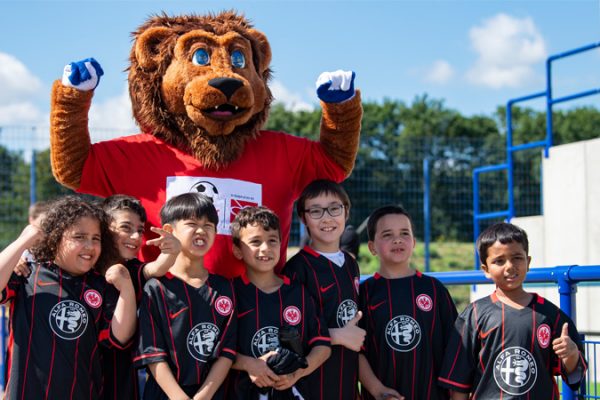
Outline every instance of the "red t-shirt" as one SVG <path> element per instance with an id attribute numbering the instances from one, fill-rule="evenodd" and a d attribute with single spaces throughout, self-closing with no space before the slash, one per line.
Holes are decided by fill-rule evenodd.
<path id="1" fill-rule="evenodd" d="M 149 134 L 139 134 L 93 144 L 84 166 L 79 192 L 106 197 L 115 194 L 127 194 L 140 199 L 148 215 L 148 226 L 160 226 L 159 210 L 167 199 L 175 195 L 191 191 L 198 191 L 213 197 L 219 214 L 218 234 L 213 247 L 206 256 L 205 265 L 210 272 L 230 277 L 239 275 L 244 269 L 244 265 L 232 256 L 229 223 L 241 208 L 251 205 L 263 205 L 273 210 L 280 218 L 282 239 L 279 271 L 285 261 L 293 210 L 293 203 L 307 184 L 316 179 L 329 179 L 339 182 L 345 178 L 342 168 L 327 155 L 320 143 L 280 132 L 261 131 L 256 139 L 248 142 L 240 158 L 219 170 L 206 169 L 193 157 Z M 141 259 L 153 260 L 159 252 L 157 248 L 144 246 Z M 146 228 L 146 239 L 156 236 Z"/>

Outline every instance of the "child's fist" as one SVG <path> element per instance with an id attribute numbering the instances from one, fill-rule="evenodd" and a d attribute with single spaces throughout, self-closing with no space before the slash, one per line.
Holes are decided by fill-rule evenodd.
<path id="1" fill-rule="evenodd" d="M 171 233 L 164 230 L 160 228 L 155 227 L 151 227 L 150 230 L 160 235 L 159 237 L 146 242 L 147 245 L 151 245 L 159 247 L 162 253 L 175 255 L 179 253 L 181 249 L 181 245 L 179 240 Z"/>
<path id="2" fill-rule="evenodd" d="M 28 224 L 23 230 L 20 237 L 27 241 L 28 247 L 36 244 L 41 241 L 44 237 L 43 231 L 41 230 L 39 226 L 32 224 Z"/>
<path id="3" fill-rule="evenodd" d="M 31 274 L 31 269 L 27 262 L 27 261 L 24 257 L 20 257 L 19 261 L 15 267 L 13 272 L 18 276 L 27 277 Z"/>
<path id="4" fill-rule="evenodd" d="M 113 285 L 116 289 L 120 291 L 127 285 L 132 285 L 130 276 L 128 271 L 124 265 L 120 264 L 116 264 L 107 269 L 105 275 L 105 279 L 108 283 Z"/>
<path id="5" fill-rule="evenodd" d="M 562 329 L 561 336 L 552 342 L 554 352 L 559 358 L 564 359 L 571 357 L 575 354 L 578 353 L 578 349 L 576 345 L 570 337 L 568 331 L 568 323 L 563 323 Z"/>

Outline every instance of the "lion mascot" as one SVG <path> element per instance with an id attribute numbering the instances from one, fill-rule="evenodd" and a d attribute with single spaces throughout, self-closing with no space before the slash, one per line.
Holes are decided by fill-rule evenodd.
<path id="1" fill-rule="evenodd" d="M 191 191 L 198 191 L 212 198 L 220 216 L 216 241 L 205 259 L 208 271 L 230 277 L 243 272 L 243 265 L 233 257 L 229 224 L 240 209 L 253 205 L 263 205 L 272 209 L 281 219 L 282 249 L 280 267 L 284 262 L 291 224 L 293 203 L 307 183 L 319 178 L 341 181 L 351 173 L 358 148 L 362 109 L 359 91 L 354 91 L 354 73 L 341 71 L 321 74 L 317 82 L 317 93 L 323 109 L 319 142 L 312 141 L 280 132 L 262 131 L 273 98 L 269 89 L 271 50 L 266 36 L 253 28 L 248 20 L 232 11 L 212 15 L 152 16 L 133 33 L 134 40 L 130 55 L 128 82 L 134 117 L 141 130 L 139 134 L 91 144 L 88 128 L 88 114 L 95 88 L 103 72 L 99 64 L 92 58 L 65 66 L 63 79 L 53 84 L 51 102 L 51 158 L 53 174 L 60 183 L 79 192 L 105 197 L 117 193 L 129 194 L 140 199 L 148 214 L 146 240 L 155 235 L 147 228 L 159 225 L 159 209 L 169 197 Z M 158 249 L 146 245 L 142 250 L 143 259 L 153 259 Z"/>

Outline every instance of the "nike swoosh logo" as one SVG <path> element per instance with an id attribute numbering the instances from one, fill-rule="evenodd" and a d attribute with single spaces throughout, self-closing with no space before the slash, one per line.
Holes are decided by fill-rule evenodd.
<path id="1" fill-rule="evenodd" d="M 480 338 L 483 339 L 487 338 L 492 332 L 498 328 L 497 326 L 490 329 L 486 332 L 480 332 Z"/>
<path id="2" fill-rule="evenodd" d="M 59 283 L 55 281 L 43 281 L 38 279 L 37 284 L 42 287 L 56 285 Z"/>
<path id="3" fill-rule="evenodd" d="M 246 311 L 238 313 L 238 318 L 240 318 L 254 311 L 254 308 L 250 309 Z"/>
<path id="4" fill-rule="evenodd" d="M 376 309 L 386 302 L 386 300 L 384 300 L 374 305 L 370 305 L 368 306 L 370 311 L 372 311 Z"/>
<path id="5" fill-rule="evenodd" d="M 185 311 L 190 307 L 185 307 L 175 313 L 169 313 L 169 315 L 171 319 L 175 319 L 178 316 L 183 312 Z"/>
<path id="6" fill-rule="evenodd" d="M 334 283 L 333 283 L 329 285 L 324 287 L 322 285 L 320 288 L 321 293 L 325 293 L 327 291 L 336 284 Z"/>

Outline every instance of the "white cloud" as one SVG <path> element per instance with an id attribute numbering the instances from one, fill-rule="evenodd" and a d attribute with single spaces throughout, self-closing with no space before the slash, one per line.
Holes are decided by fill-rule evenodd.
<path id="1" fill-rule="evenodd" d="M 546 56 L 546 45 L 542 36 L 532 19 L 528 17 L 520 19 L 504 14 L 499 14 L 491 18 L 483 21 L 482 25 L 471 28 L 469 34 L 472 46 L 478 54 L 478 59 L 467 73 L 467 79 L 472 83 L 497 89 L 504 87 L 519 87 L 529 82 L 534 76 L 533 65 L 541 62 Z"/>
<path id="2" fill-rule="evenodd" d="M 139 129 L 136 125 L 132 115 L 132 108 L 127 85 L 125 85 L 122 93 L 118 96 L 110 98 L 102 102 L 92 102 L 89 114 L 89 125 L 93 142 L 100 140 L 105 140 L 110 138 L 138 133 Z"/>
<path id="3" fill-rule="evenodd" d="M 303 100 L 302 96 L 291 92 L 279 81 L 276 80 L 271 82 L 269 86 L 271 90 L 274 97 L 274 103 L 282 103 L 285 107 L 287 109 L 291 111 L 310 111 L 314 109 L 314 106 L 310 104 Z"/>
<path id="4" fill-rule="evenodd" d="M 23 63 L 13 56 L 9 54 L 0 52 L 0 88 L 3 88 L 0 92 L 0 106 L 5 106 L 28 101 L 33 97 L 37 95 L 42 87 L 41 81 L 29 71 Z"/>
<path id="5" fill-rule="evenodd" d="M 40 110 L 31 102 L 24 101 L 22 102 L 15 102 L 5 105 L 0 105 L 0 126 L 13 125 L 13 126 L 20 125 L 25 125 L 30 126 L 44 124 L 48 124 L 47 120 Z"/>
<path id="6" fill-rule="evenodd" d="M 426 70 L 425 80 L 432 83 L 439 84 L 444 84 L 450 81 L 453 77 L 455 73 L 453 68 L 447 61 L 443 60 L 437 60 Z"/>

